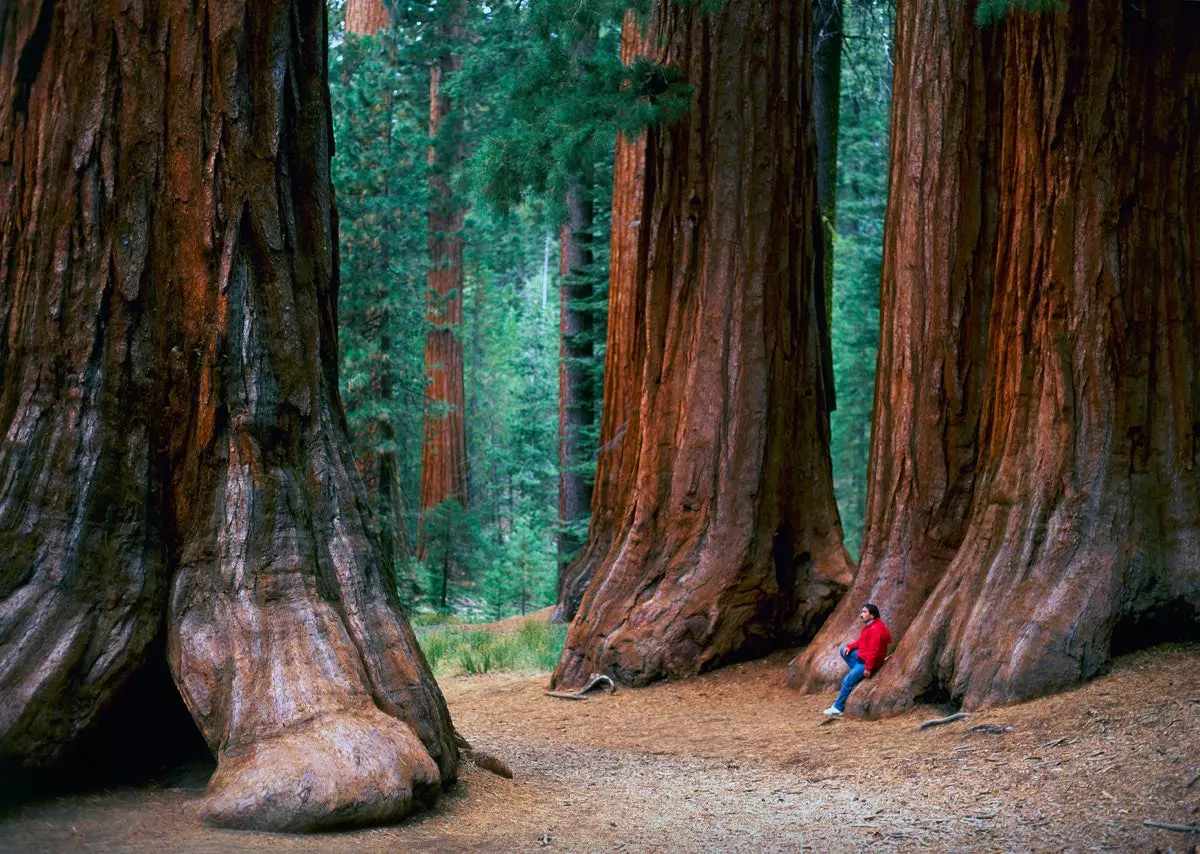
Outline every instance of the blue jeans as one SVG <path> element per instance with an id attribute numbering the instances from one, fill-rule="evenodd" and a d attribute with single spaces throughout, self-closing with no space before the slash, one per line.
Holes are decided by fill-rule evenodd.
<path id="1" fill-rule="evenodd" d="M 857 650 L 852 650 L 847 653 L 843 652 L 842 657 L 850 671 L 843 680 L 840 693 L 834 705 L 839 711 L 844 711 L 846 702 L 851 692 L 865 677 L 865 664 L 858 655 Z"/>

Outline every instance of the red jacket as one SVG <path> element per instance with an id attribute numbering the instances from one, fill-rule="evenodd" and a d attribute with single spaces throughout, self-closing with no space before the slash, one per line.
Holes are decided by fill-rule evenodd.
<path id="1" fill-rule="evenodd" d="M 887 650 L 892 640 L 889 630 L 881 619 L 874 619 L 864 625 L 857 640 L 846 645 L 847 650 L 857 650 L 867 670 L 875 671 L 883 664 L 887 654 Z"/>

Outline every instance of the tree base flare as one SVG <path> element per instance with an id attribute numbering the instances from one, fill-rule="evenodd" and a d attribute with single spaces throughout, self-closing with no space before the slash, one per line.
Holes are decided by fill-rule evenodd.
<path id="1" fill-rule="evenodd" d="M 217 827 L 266 831 L 307 832 L 336 827 L 396 822 L 414 810 L 430 807 L 440 794 L 440 773 L 421 742 L 406 724 L 375 710 L 322 716 L 271 738 L 222 752 L 203 805 L 203 821 Z"/>

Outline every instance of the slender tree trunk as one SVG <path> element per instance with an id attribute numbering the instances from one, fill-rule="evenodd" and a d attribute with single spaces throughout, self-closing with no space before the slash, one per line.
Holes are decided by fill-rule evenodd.
<path id="1" fill-rule="evenodd" d="M 465 1 L 439 26 L 438 38 L 445 49 L 431 67 L 430 96 L 430 164 L 429 259 L 425 361 L 427 381 L 420 510 L 421 518 L 446 501 L 456 501 L 465 508 L 469 506 L 464 408 L 463 349 L 460 333 L 462 325 L 463 253 L 462 232 L 464 211 L 450 184 L 462 157 L 461 124 L 443 87 L 444 79 L 458 70 L 461 63 L 454 51 L 464 40 Z M 427 550 L 423 525 L 418 537 L 418 556 L 424 557 Z"/>
<path id="2" fill-rule="evenodd" d="M 897 8 L 889 193 L 881 286 L 881 325 L 863 546 L 854 586 L 812 642 L 792 663 L 788 682 L 811 690 L 842 679 L 846 669 L 836 650 L 857 632 L 859 610 L 866 601 L 878 604 L 895 638 L 900 639 L 951 561 L 965 533 L 977 466 L 977 445 L 997 228 L 1002 59 L 1000 31 L 976 25 L 972 4 L 951 0 L 902 0 Z"/>
<path id="3" fill-rule="evenodd" d="M 817 149 L 817 192 L 823 223 L 825 323 L 827 330 L 831 330 L 834 268 L 833 238 L 836 224 L 837 164 L 843 34 L 843 0 L 813 0 L 813 107 Z M 836 408 L 831 335 L 826 331 L 824 338 L 828 347 L 823 357 L 826 370 L 826 391 L 831 411 Z"/>
<path id="4" fill-rule="evenodd" d="M 1075 0 L 1056 14 L 1011 16 L 1005 25 L 1003 118 L 998 241 L 979 433 L 979 457 L 969 524 L 953 559 L 876 682 L 854 700 L 869 714 L 894 712 L 921 698 L 945 699 L 968 708 L 1020 700 L 1072 685 L 1099 672 L 1115 650 L 1197 632 L 1200 585 L 1200 301 L 1200 46 L 1200 7 L 1161 0 L 1134 7 L 1111 0 Z"/>
<path id="5" fill-rule="evenodd" d="M 637 267 L 646 279 L 645 355 L 640 399 L 641 445 L 632 487 L 631 510 L 584 596 L 553 678 L 554 685 L 575 685 L 597 670 L 634 685 L 669 676 L 689 675 L 811 635 L 851 578 L 832 491 L 824 378 L 822 239 L 816 192 L 816 153 L 812 125 L 809 0 L 764 3 L 731 0 L 712 13 L 690 4 L 659 0 L 654 30 L 663 37 L 665 57 L 694 89 L 694 102 L 684 120 L 647 132 L 645 234 Z"/>
<path id="6" fill-rule="evenodd" d="M 389 26 L 389 13 L 382 0 L 346 0 L 345 9 L 345 20 L 347 32 L 359 35 L 374 35 Z"/>
<path id="7" fill-rule="evenodd" d="M 324 5 L 278 0 L 260 3 L 159 0 L 152 15 L 124 2 L 42 2 L 0 8 L 0 431 L 0 639 L 0 759 L 5 773 L 54 760 L 133 672 L 156 665 L 144 653 L 164 633 L 178 690 L 219 762 L 204 806 L 209 820 L 221 825 L 292 830 L 395 819 L 435 797 L 456 774 L 457 753 L 445 704 L 383 573 L 338 401 L 336 344 L 337 238 L 332 198 Z"/>
<path id="8" fill-rule="evenodd" d="M 378 505 L 378 525 L 383 563 L 388 572 L 394 574 L 397 560 L 410 555 L 404 499 L 400 486 L 395 430 L 390 411 L 394 392 L 394 376 L 392 360 L 390 293 L 382 288 L 379 294 L 380 315 L 379 366 L 380 401 L 384 412 L 378 423 L 382 447 L 375 455 L 375 486 Z M 348 0 L 346 7 L 346 31 L 358 35 L 374 35 L 389 25 L 388 13 L 381 0 Z M 378 226 L 381 232 L 380 262 L 384 282 L 389 279 L 391 214 L 387 210 Z M 392 111 L 392 93 L 387 91 L 381 93 L 389 119 L 385 132 L 387 150 L 391 148 L 392 128 L 390 118 Z M 390 197 L 390 186 L 384 186 L 385 198 Z"/>
<path id="9" fill-rule="evenodd" d="M 645 315 L 644 278 L 638 276 L 639 244 L 643 231 L 640 227 L 644 214 L 645 135 L 631 141 L 619 135 L 616 142 L 609 273 L 607 340 L 604 375 L 604 404 L 602 408 L 596 473 L 593 482 L 588 537 L 577 557 L 560 572 L 558 597 L 553 619 L 561 622 L 573 619 L 597 565 L 603 561 L 613 540 L 614 530 L 628 506 L 639 449 L 639 406 L 645 343 L 642 333 Z M 639 56 L 650 56 L 653 48 L 632 10 L 623 19 L 621 57 L 628 66 Z"/>
<path id="10" fill-rule="evenodd" d="M 593 256 L 591 247 L 594 216 L 591 178 L 586 174 L 572 182 L 567 191 L 568 222 L 562 227 L 561 263 L 559 397 L 559 524 L 564 527 L 586 517 L 589 511 L 591 494 L 590 478 L 577 470 L 585 451 L 583 432 L 594 426 L 596 405 L 589 365 L 594 353 L 594 346 L 590 336 L 593 329 L 591 300 L 593 290 L 590 278 Z M 558 538 L 560 574 L 581 544 L 579 537 L 563 529 Z"/>

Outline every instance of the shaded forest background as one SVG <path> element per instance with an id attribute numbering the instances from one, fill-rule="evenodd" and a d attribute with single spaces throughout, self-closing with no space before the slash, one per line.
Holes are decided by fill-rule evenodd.
<path id="1" fill-rule="evenodd" d="M 341 388 L 357 459 L 392 566 L 399 595 L 418 623 L 445 619 L 494 620 L 553 604 L 560 570 L 575 556 L 588 530 L 587 500 L 596 466 L 603 394 L 615 140 L 686 103 L 691 93 L 665 79 L 657 99 L 636 101 L 624 94 L 653 69 L 620 62 L 621 4 L 589 4 L 587 21 L 554 0 L 529 3 L 467 4 L 454 8 L 405 3 L 385 7 L 387 27 L 367 35 L 342 1 L 330 4 L 330 80 L 336 148 L 332 167 L 340 221 L 342 280 L 339 307 Z M 840 45 L 840 94 L 836 122 L 836 215 L 825 215 L 833 246 L 831 327 L 837 406 L 831 417 L 834 483 L 847 547 L 856 559 L 862 533 L 879 322 L 879 295 L 891 102 L 893 5 L 879 0 L 857 0 L 830 6 L 815 37 L 817 46 Z M 462 324 L 451 330 L 462 346 L 463 417 L 466 451 L 465 494 L 422 509 L 427 409 L 435 419 L 454 406 L 426 400 L 432 366 L 426 352 L 430 330 L 447 325 L 429 314 L 431 242 L 445 237 L 429 225 L 432 175 L 445 171 L 455 207 L 461 210 L 461 288 L 443 297 L 461 304 Z M 437 94 L 452 111 L 431 139 L 431 68 L 448 49 L 454 52 Z"/>

